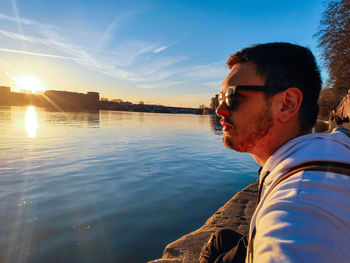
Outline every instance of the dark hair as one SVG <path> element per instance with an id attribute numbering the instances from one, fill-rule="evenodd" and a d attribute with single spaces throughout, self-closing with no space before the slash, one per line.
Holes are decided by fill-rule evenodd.
<path id="1" fill-rule="evenodd" d="M 319 70 L 312 52 L 307 48 L 289 43 L 279 42 L 274 43 L 258 44 L 241 50 L 230 56 L 227 61 L 227 65 L 230 69 L 235 63 L 251 62 L 255 64 L 257 69 L 257 73 L 266 77 L 266 86 L 279 87 L 286 87 L 281 89 L 271 90 L 273 94 L 291 87 L 296 87 L 303 93 L 303 100 L 300 108 L 299 119 L 300 130 L 305 131 L 313 127 L 316 121 L 319 108 L 317 103 L 322 83 Z"/>

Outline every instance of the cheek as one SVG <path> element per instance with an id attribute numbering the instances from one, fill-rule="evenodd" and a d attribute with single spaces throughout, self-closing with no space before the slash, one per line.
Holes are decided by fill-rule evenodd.
<path id="1" fill-rule="evenodd" d="M 241 106 L 239 111 L 241 119 L 248 121 L 252 121 L 259 117 L 260 116 L 262 111 L 266 108 L 266 105 L 261 103 L 263 102 L 260 100 L 254 99 L 256 100 L 251 99 L 251 100 L 244 102 L 239 106 Z"/>
<path id="2" fill-rule="evenodd" d="M 245 125 L 248 123 L 252 122 L 257 115 L 257 113 L 253 111 L 249 108 L 242 109 L 244 108 L 242 107 L 241 109 L 237 109 L 237 111 L 233 116 L 232 118 L 234 123 L 237 125 Z"/>
<path id="3" fill-rule="evenodd" d="M 260 125 L 261 119 L 261 111 L 255 111 L 248 109 L 249 110 L 240 111 L 240 113 L 233 116 L 233 132 L 241 137 L 245 137 L 250 135 L 256 131 L 256 127 Z"/>

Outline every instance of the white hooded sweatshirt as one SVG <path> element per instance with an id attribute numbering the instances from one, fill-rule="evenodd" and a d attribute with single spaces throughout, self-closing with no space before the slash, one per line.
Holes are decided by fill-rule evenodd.
<path id="1" fill-rule="evenodd" d="M 302 171 L 297 173 L 280 183 L 268 194 L 270 187 L 281 177 L 286 173 L 285 169 L 291 168 L 305 162 L 312 161 L 324 161 L 350 163 L 350 138 L 341 132 L 333 133 L 318 133 L 301 136 L 290 141 L 277 150 L 266 162 L 260 174 L 260 183 L 268 171 L 270 172 L 266 178 L 262 187 L 261 199 L 252 218 L 250 228 L 250 238 L 255 227 L 256 235 L 252 244 L 253 262 L 261 263 L 268 262 L 350 262 L 350 177 L 342 174 L 320 171 Z M 245 262 L 251 262 L 249 253 Z"/>

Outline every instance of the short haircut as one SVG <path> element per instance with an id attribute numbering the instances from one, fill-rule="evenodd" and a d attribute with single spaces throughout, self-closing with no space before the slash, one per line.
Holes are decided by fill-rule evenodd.
<path id="1" fill-rule="evenodd" d="M 234 64 L 247 62 L 251 62 L 256 65 L 257 73 L 265 77 L 267 86 L 276 87 L 283 87 L 279 89 L 272 90 L 272 94 L 274 94 L 292 87 L 298 88 L 304 94 L 299 113 L 299 121 L 300 131 L 305 131 L 311 129 L 314 125 L 316 121 L 319 109 L 318 104 L 318 99 L 322 83 L 320 72 L 312 52 L 307 48 L 289 43 L 279 42 L 272 43 L 258 44 L 241 50 L 230 56 L 227 60 L 227 65 L 230 69 Z"/>

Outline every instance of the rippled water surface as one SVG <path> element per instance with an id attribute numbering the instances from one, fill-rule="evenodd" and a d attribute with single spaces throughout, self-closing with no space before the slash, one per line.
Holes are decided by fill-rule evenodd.
<path id="1" fill-rule="evenodd" d="M 256 180 L 258 166 L 248 154 L 235 153 L 222 145 L 220 132 L 215 129 L 213 116 L 181 115 L 104 111 L 97 113 L 50 112 L 41 108 L 23 107 L 0 107 L 0 262 L 73 262 L 143 262 L 161 257 L 165 245 L 201 226 L 213 213 L 243 187 Z"/>

